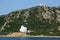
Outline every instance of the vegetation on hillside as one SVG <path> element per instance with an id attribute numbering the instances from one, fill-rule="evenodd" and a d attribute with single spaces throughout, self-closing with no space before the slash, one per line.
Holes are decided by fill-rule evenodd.
<path id="1" fill-rule="evenodd" d="M 3 27 L 5 28 L 0 31 L 0 35 L 7 34 L 14 32 L 19 32 L 19 30 L 22 24 L 23 25 L 25 26 L 29 29 L 27 30 L 32 30 L 33 32 L 27 34 L 34 35 L 42 35 L 55 36 L 60 36 L 60 7 L 56 7 L 42 6 L 38 6 L 30 8 L 27 9 L 14 11 L 6 15 L 5 14 L 5 18 L 4 16 L 0 17 L 0 30 L 2 28 L 5 23 L 7 24 Z"/>

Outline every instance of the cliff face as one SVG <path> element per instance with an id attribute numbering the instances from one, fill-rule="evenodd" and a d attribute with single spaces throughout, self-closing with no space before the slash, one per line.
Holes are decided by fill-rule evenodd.
<path id="1" fill-rule="evenodd" d="M 27 30 L 32 30 L 33 32 L 29 34 L 34 35 L 42 35 L 40 34 L 46 35 L 59 36 L 60 36 L 60 7 L 59 6 L 57 7 L 41 6 L 36 6 L 34 7 L 22 10 L 17 10 L 10 13 L 6 15 L 2 16 L 0 16 L 0 35 L 4 35 L 8 34 L 12 32 L 19 32 L 20 26 L 23 25 L 27 27 L 29 29 Z"/>

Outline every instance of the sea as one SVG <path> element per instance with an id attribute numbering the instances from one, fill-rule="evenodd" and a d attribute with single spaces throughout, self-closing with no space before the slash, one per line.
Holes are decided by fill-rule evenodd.
<path id="1" fill-rule="evenodd" d="M 60 40 L 60 38 L 48 38 L 36 37 L 0 37 L 0 40 Z"/>

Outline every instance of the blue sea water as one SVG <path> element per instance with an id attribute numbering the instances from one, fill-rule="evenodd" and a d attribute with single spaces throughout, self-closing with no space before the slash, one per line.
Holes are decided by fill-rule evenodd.
<path id="1" fill-rule="evenodd" d="M 0 37 L 0 40 L 60 40 L 60 38 L 45 38 L 33 37 Z"/>

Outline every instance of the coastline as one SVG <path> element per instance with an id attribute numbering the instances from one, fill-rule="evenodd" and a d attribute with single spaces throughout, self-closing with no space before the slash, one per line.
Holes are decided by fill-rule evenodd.
<path id="1" fill-rule="evenodd" d="M 21 38 L 28 37 L 32 37 L 35 38 L 33 37 L 40 38 L 60 38 L 60 36 L 12 36 L 0 35 L 0 37 L 23 37 Z"/>
<path id="2" fill-rule="evenodd" d="M 13 32 L 15 33 L 11 33 L 7 35 L 0 35 L 0 37 L 35 37 L 40 38 L 38 37 L 43 38 L 60 38 L 60 36 L 49 36 L 39 35 L 35 36 L 33 35 L 29 35 L 25 33 L 17 32 Z"/>

